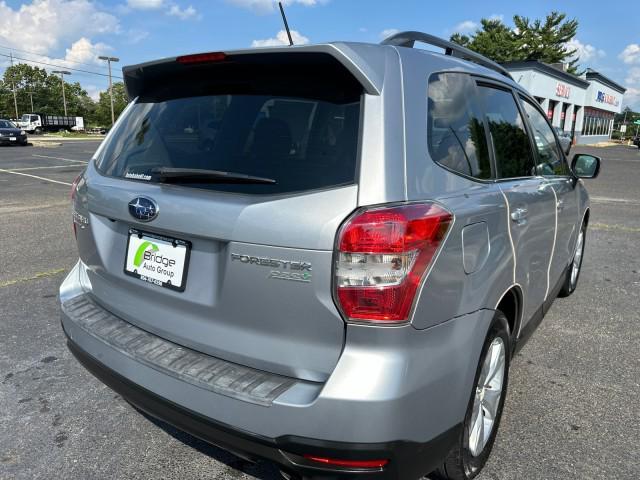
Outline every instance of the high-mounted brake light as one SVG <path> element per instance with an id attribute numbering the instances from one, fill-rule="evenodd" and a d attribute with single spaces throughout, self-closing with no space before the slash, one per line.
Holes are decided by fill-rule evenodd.
<path id="1" fill-rule="evenodd" d="M 211 63 L 225 60 L 227 57 L 225 53 L 221 52 L 209 52 L 205 53 L 186 55 L 177 57 L 176 60 L 178 63 L 185 64 Z"/>
<path id="2" fill-rule="evenodd" d="M 363 460 L 347 460 L 313 456 L 311 455 L 303 455 L 307 459 L 316 462 L 339 467 L 349 468 L 378 469 L 383 467 L 389 463 L 389 459 Z"/>
<path id="3" fill-rule="evenodd" d="M 344 224 L 339 232 L 337 259 L 335 267 L 335 279 L 336 297 L 345 316 L 351 320 L 379 323 L 399 323 L 407 321 L 419 286 L 451 224 L 453 216 L 442 207 L 432 203 L 421 203 L 370 209 L 359 212 Z"/>

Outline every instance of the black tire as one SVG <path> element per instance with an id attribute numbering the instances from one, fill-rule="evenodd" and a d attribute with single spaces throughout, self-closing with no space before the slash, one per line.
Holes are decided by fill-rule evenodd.
<path id="1" fill-rule="evenodd" d="M 507 392 L 509 367 L 510 363 L 511 339 L 507 318 L 502 312 L 496 311 L 483 346 L 478 364 L 473 387 L 464 420 L 464 425 L 456 444 L 449 453 L 442 466 L 430 474 L 429 478 L 443 480 L 470 480 L 478 475 L 488 460 L 498 431 L 503 408 Z M 487 353 L 492 342 L 499 337 L 504 342 L 505 354 L 505 363 L 501 397 L 499 401 L 496 415 L 490 436 L 479 455 L 474 456 L 469 448 L 469 432 L 474 404 L 476 389 Z"/>
<path id="2" fill-rule="evenodd" d="M 586 243 L 586 236 L 587 226 L 584 222 L 581 227 L 581 232 L 583 236 L 582 249 L 578 265 L 578 272 L 574 282 L 572 282 L 572 269 L 577 251 L 574 254 L 567 270 L 563 286 L 558 294 L 559 297 L 565 298 L 571 295 L 575 290 L 578 284 L 578 282 L 584 257 L 584 251 Z"/>
<path id="3" fill-rule="evenodd" d="M 34 134 L 37 135 L 41 135 L 43 132 L 41 128 L 40 127 L 36 127 L 34 131 Z"/>

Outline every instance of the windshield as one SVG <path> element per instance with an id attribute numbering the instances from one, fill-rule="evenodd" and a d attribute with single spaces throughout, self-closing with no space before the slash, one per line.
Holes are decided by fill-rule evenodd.
<path id="1" fill-rule="evenodd" d="M 106 175 L 144 181 L 152 181 L 152 170 L 161 167 L 213 170 L 274 179 L 276 184 L 223 184 L 210 179 L 201 183 L 189 182 L 188 186 L 244 193 L 280 193 L 314 189 L 353 183 L 355 177 L 360 111 L 360 94 L 338 100 L 263 94 L 217 94 L 173 99 L 140 99 L 127 110 L 97 162 L 98 171 Z"/>
<path id="2" fill-rule="evenodd" d="M 24 114 L 23 116 L 22 114 L 21 121 L 24 122 L 29 122 L 30 120 L 30 115 L 28 114 Z"/>
<path id="3" fill-rule="evenodd" d="M 11 122 L 7 120 L 0 120 L 0 128 L 16 128 L 16 125 Z"/>

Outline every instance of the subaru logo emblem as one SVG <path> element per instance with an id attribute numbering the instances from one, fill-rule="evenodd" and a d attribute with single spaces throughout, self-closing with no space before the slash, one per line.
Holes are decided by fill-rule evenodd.
<path id="1" fill-rule="evenodd" d="M 147 197 L 140 196 L 133 199 L 128 205 L 129 213 L 135 218 L 141 221 L 146 222 L 153 220 L 158 214 L 158 207 L 154 200 Z"/>

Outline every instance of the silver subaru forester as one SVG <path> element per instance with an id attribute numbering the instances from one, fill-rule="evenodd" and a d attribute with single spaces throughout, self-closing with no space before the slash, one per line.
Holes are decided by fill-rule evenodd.
<path id="1" fill-rule="evenodd" d="M 423 33 L 403 31 L 377 45 L 342 42 L 295 47 L 280 47 L 187 55 L 124 68 L 127 91 L 132 100 L 72 188 L 73 222 L 80 259 L 60 288 L 62 322 L 70 350 L 87 369 L 140 410 L 245 458 L 273 460 L 287 478 L 421 478 L 471 479 L 480 472 L 493 447 L 506 394 L 510 359 L 536 328 L 556 297 L 573 293 L 579 277 L 589 219 L 588 196 L 581 179 L 598 175 L 600 159 L 576 154 L 570 166 L 541 107 L 502 67 L 471 51 Z M 414 48 L 415 41 L 444 49 L 445 54 Z"/>

